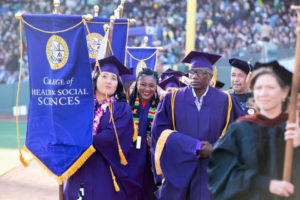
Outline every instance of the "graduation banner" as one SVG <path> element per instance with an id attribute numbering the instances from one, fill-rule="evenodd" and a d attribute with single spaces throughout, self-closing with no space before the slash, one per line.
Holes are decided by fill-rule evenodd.
<path id="1" fill-rule="evenodd" d="M 129 68 L 133 68 L 133 75 L 128 75 L 124 76 L 124 81 L 131 80 L 135 80 L 137 77 L 139 72 L 144 68 L 149 68 L 153 70 L 156 70 L 155 65 L 156 67 L 158 49 L 154 47 L 128 47 L 127 50 L 127 63 L 126 67 Z"/>
<path id="2" fill-rule="evenodd" d="M 81 16 L 53 15 L 22 15 L 21 19 L 25 26 L 27 41 L 30 85 L 30 98 L 26 139 L 24 148 L 52 175 L 56 177 L 58 183 L 61 183 L 77 171 L 95 150 L 92 144 L 93 100 L 93 92 L 89 59 L 85 34 L 85 28 L 84 21 Z"/>
<path id="3" fill-rule="evenodd" d="M 125 62 L 126 49 L 128 37 L 129 23 L 130 23 L 128 19 L 116 19 L 113 26 L 112 41 L 109 41 L 110 55 L 114 55 L 123 65 Z M 105 36 L 104 25 L 110 23 L 110 19 L 95 17 L 90 21 L 87 21 L 88 26 L 89 30 L 90 33 L 86 32 L 87 36 L 86 35 L 90 61 L 91 63 L 95 61 L 96 58 L 102 42 Z"/>

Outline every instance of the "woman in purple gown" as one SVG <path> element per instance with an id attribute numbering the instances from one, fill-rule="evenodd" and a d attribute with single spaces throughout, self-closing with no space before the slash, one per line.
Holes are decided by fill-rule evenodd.
<path id="1" fill-rule="evenodd" d="M 129 151 L 132 146 L 133 122 L 130 106 L 126 102 L 126 97 L 123 91 L 123 86 L 120 80 L 120 75 L 125 74 L 130 72 L 114 57 L 110 56 L 99 61 L 101 68 L 101 74 L 97 71 L 93 78 L 95 99 L 93 129 L 93 144 L 96 151 L 86 162 L 64 185 L 64 200 L 82 199 L 87 200 L 132 200 L 137 187 L 134 181 L 128 175 L 128 167 L 126 159 Z M 112 109 L 112 117 L 109 108 L 109 104 Z M 112 124 L 114 119 L 115 126 Z M 116 127 L 116 133 L 114 130 Z"/>
<path id="2" fill-rule="evenodd" d="M 129 158 L 129 165 L 134 165 L 134 167 L 130 169 L 130 175 L 141 185 L 141 189 L 136 195 L 136 200 L 152 200 L 157 198 L 154 195 L 155 187 L 151 164 L 150 149 L 150 135 L 152 123 L 156 110 L 157 105 L 159 100 L 156 90 L 158 82 L 158 78 L 157 73 L 148 68 L 144 68 L 139 74 L 137 78 L 137 83 L 130 97 L 129 102 L 132 109 L 133 116 L 134 120 L 134 126 L 135 130 L 133 139 L 134 147 L 130 153 Z"/>

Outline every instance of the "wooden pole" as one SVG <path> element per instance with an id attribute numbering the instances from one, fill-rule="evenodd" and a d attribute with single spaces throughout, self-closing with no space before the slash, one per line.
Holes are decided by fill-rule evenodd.
<path id="1" fill-rule="evenodd" d="M 297 99 L 299 83 L 300 65 L 300 59 L 299 55 L 300 51 L 300 6 L 292 6 L 291 9 L 296 10 L 298 19 L 297 20 L 297 26 L 296 30 L 297 34 L 297 38 L 295 54 L 295 64 L 293 78 L 292 82 L 291 93 L 290 102 L 291 102 L 289 110 L 289 117 L 288 121 L 291 123 L 295 123 L 297 115 L 296 117 L 297 103 Z M 283 180 L 291 182 L 291 176 L 293 157 L 293 143 L 292 139 L 286 141 L 285 156 L 284 163 Z"/>
<path id="2" fill-rule="evenodd" d="M 60 0 L 54 0 L 53 3 L 54 7 L 53 14 L 60 14 Z"/>
<path id="3" fill-rule="evenodd" d="M 109 56 L 110 54 L 110 48 L 113 48 L 111 47 L 112 43 L 113 30 L 113 26 L 115 21 L 115 17 L 111 16 L 110 18 L 109 33 L 108 40 L 108 44 L 106 50 L 105 57 Z"/>
<path id="4" fill-rule="evenodd" d="M 63 200 L 64 199 L 63 194 L 63 184 L 59 184 L 59 200 Z"/>

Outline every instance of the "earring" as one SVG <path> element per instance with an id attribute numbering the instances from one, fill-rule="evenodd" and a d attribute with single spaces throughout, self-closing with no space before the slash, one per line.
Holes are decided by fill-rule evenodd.
<path id="1" fill-rule="evenodd" d="M 282 102 L 283 104 L 286 100 L 284 97 L 282 100 Z"/>

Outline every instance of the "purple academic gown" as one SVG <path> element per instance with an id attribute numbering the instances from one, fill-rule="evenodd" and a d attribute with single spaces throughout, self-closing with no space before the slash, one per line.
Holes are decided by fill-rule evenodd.
<path id="1" fill-rule="evenodd" d="M 203 141 L 207 141 L 214 145 L 217 141 L 226 123 L 228 106 L 228 98 L 226 94 L 212 87 L 210 87 L 207 93 L 203 98 L 202 108 L 199 112 L 196 106 L 195 99 L 191 87 L 188 86 L 178 91 L 175 101 L 175 116 L 176 132 L 171 134 L 167 140 L 160 159 L 161 167 L 165 180 L 160 188 L 156 193 L 159 200 L 184 200 L 188 199 L 193 200 L 209 200 L 210 198 L 208 187 L 208 178 L 207 169 L 209 158 L 199 158 L 196 154 L 197 146 Z M 166 129 L 173 129 L 171 113 L 171 93 L 168 93 L 159 104 L 157 109 L 152 128 L 152 148 L 154 152 L 156 143 L 162 131 Z M 232 96 L 232 108 L 230 122 L 232 122 L 238 117 L 244 114 L 237 99 Z M 157 180 L 161 179 L 156 175 Z"/>
<path id="2" fill-rule="evenodd" d="M 138 136 L 141 136 L 141 148 L 136 150 L 136 143 L 134 143 L 134 148 L 132 148 L 129 154 L 129 160 L 130 176 L 134 178 L 138 182 L 141 187 L 141 189 L 137 194 L 136 200 L 156 200 L 154 193 L 156 189 L 153 176 L 152 169 L 150 154 L 150 150 L 147 144 L 146 133 L 148 125 L 148 114 L 151 103 L 152 102 L 148 102 L 144 109 L 140 103 L 139 112 L 139 121 Z"/>
<path id="3" fill-rule="evenodd" d="M 130 200 L 134 199 L 132 195 L 134 194 L 137 189 L 137 185 L 128 175 L 128 166 L 121 165 L 120 160 L 115 133 L 111 122 L 109 122 L 110 118 L 110 113 L 108 108 L 100 121 L 100 126 L 97 135 L 93 136 L 93 144 L 96 150 L 96 151 L 74 175 L 68 179 L 64 186 L 64 200 L 76 200 L 81 186 L 84 188 L 84 200 Z M 130 106 L 125 102 L 113 102 L 113 114 L 118 135 L 121 147 L 125 156 L 125 158 L 132 147 L 133 125 L 133 121 Z M 115 191 L 109 166 L 111 166 L 120 189 L 119 193 Z"/>

